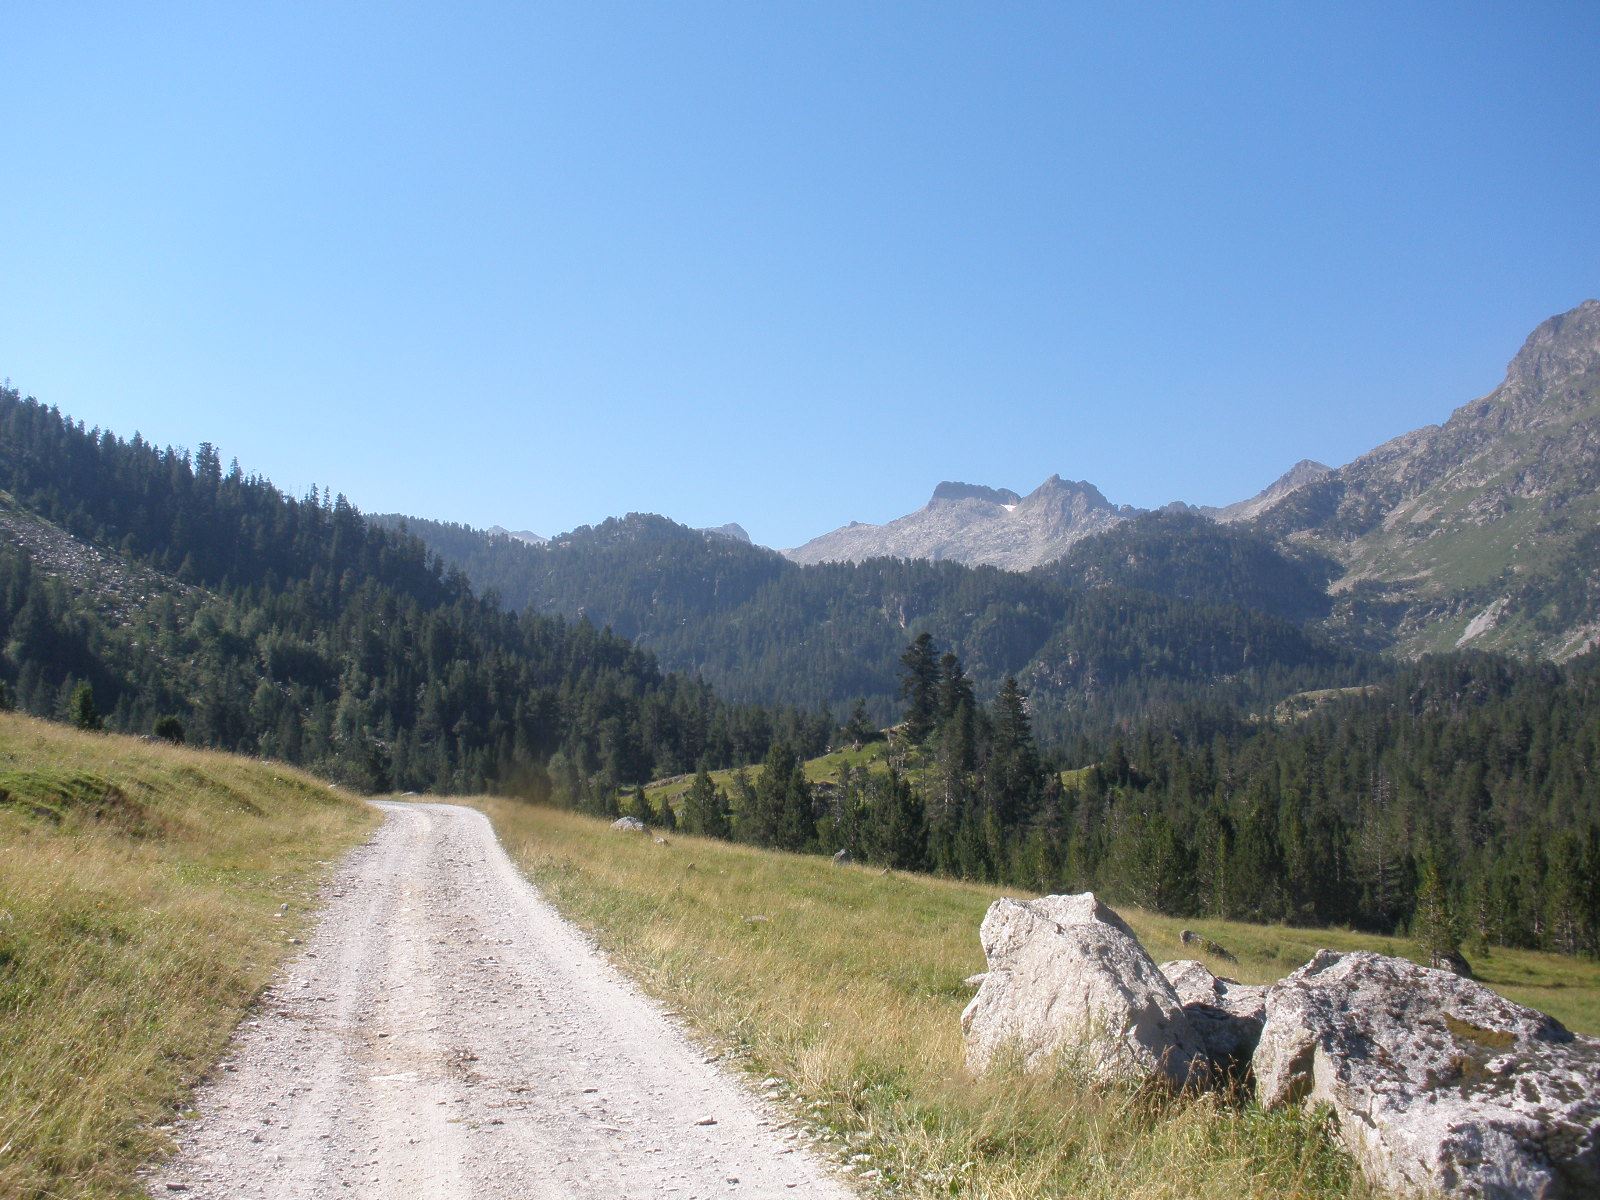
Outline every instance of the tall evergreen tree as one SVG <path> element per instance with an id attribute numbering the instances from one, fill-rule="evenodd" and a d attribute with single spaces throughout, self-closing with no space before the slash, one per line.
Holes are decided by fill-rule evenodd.
<path id="1" fill-rule="evenodd" d="M 705 836 L 723 838 L 731 835 L 730 813 L 727 796 L 716 786 L 705 766 L 702 764 L 683 799 L 681 811 L 681 824 L 685 832 Z"/>
<path id="2" fill-rule="evenodd" d="M 920 744 L 934 730 L 939 714 L 940 669 L 931 634 L 924 632 L 916 637 L 901 657 L 902 672 L 901 695 L 907 702 L 904 721 L 906 738 L 913 744 Z"/>

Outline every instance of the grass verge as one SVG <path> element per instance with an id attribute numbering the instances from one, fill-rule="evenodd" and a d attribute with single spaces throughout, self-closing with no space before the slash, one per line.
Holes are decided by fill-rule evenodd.
<path id="1" fill-rule="evenodd" d="M 611 832 L 603 822 L 507 800 L 478 798 L 508 849 L 557 906 L 595 934 L 616 960 L 753 1073 L 781 1081 L 774 1090 L 828 1135 L 830 1150 L 878 1189 L 894 1195 L 1018 1200 L 1049 1196 L 1173 1200 L 1201 1195 L 1309 1200 L 1369 1195 L 1317 1118 L 1297 1113 L 1268 1114 L 1207 1099 L 1170 1099 L 1142 1092 L 1087 1088 L 1068 1076 L 968 1078 L 962 1066 L 959 1014 L 971 992 L 961 981 L 984 966 L 975 931 L 996 889 L 855 867 L 686 837 L 659 846 L 652 838 Z M 1142 934 L 1163 935 L 1135 912 L 1128 915 Z"/>
<path id="2" fill-rule="evenodd" d="M 88 734 L 14 715 L 0 715 L 0 1197 L 41 1198 L 139 1196 L 134 1171 L 168 1147 L 162 1130 L 199 1076 L 219 1055 L 233 1026 L 286 952 L 328 866 L 375 824 L 375 816 L 354 798 L 292 768 L 108 735 Z"/>

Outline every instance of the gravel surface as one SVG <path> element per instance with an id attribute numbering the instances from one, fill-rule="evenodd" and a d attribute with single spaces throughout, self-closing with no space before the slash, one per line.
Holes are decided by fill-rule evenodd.
<path id="1" fill-rule="evenodd" d="M 179 1153 L 150 1177 L 150 1194 L 224 1198 L 388 1197 L 415 1200 L 584 1197 L 815 1197 L 842 1200 L 851 1195 L 769 1109 L 720 1069 L 544 900 L 508 860 L 482 813 L 455 805 L 384 803 L 387 818 L 377 835 L 341 864 L 316 932 L 237 1032 L 222 1067 L 196 1097 L 199 1116 L 178 1128 Z"/>

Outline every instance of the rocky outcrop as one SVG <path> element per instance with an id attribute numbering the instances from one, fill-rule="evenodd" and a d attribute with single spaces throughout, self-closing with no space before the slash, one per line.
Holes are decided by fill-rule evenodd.
<path id="1" fill-rule="evenodd" d="M 1175 992 L 1124 922 L 1090 893 L 1074 896 L 1053 896 L 1029 902 L 1001 899 L 991 905 L 979 932 L 989 969 L 962 1018 L 969 1069 L 982 1073 L 1008 1052 L 1016 1054 L 1025 1070 L 1045 1066 L 1061 1055 L 1084 1066 L 1094 1078 L 1142 1081 L 1155 1078 L 1180 1087 L 1208 1078 L 1206 1047 L 1186 1016 Z"/>
<path id="2" fill-rule="evenodd" d="M 1264 1024 L 1267 986 L 1246 984 L 1216 976 L 1201 962 L 1194 960 L 1177 960 L 1161 964 L 1159 970 L 1172 986 L 1189 1021 L 1203 1042 L 1215 1076 L 1220 1080 L 1243 1081 L 1248 1073 Z"/>
<path id="3" fill-rule="evenodd" d="M 1237 963 L 1237 957 L 1218 943 L 1213 940 L 1188 929 L 1180 931 L 1180 940 L 1184 945 L 1197 947 L 1205 953 L 1232 963 Z"/>
<path id="4" fill-rule="evenodd" d="M 828 561 L 858 561 L 885 556 L 957 561 L 971 565 L 988 565 L 1023 571 L 1058 559 L 1083 538 L 1112 527 L 1140 510 L 1112 504 L 1093 484 L 1052 476 L 1026 497 L 1006 489 L 960 483 L 942 482 L 924 508 L 880 526 L 855 522 L 783 553 L 792 560 L 804 564 Z"/>
<path id="5" fill-rule="evenodd" d="M 1455 975 L 1368 952 L 1324 952 L 1271 989 L 1266 997 L 1266 1019 L 1253 1062 L 1259 1099 L 1265 1108 L 1294 1103 L 1330 1105 L 1346 1143 L 1372 1181 L 1396 1192 L 1436 1189 L 1452 1196 L 1552 1200 L 1600 1195 L 1600 1041 L 1574 1036 L 1553 1019 Z"/>
<path id="6" fill-rule="evenodd" d="M 1566 1200 L 1600 1195 L 1600 1040 L 1575 1036 L 1549 1016 L 1511 1001 L 1460 975 L 1369 952 L 1320 951 L 1308 964 L 1270 988 L 1219 978 L 1198 960 L 1177 960 L 1155 967 L 1126 923 L 1091 893 L 992 903 L 979 930 L 989 969 L 964 981 L 979 988 L 962 1016 L 969 1069 L 981 1073 L 1013 1053 L 1024 1070 L 1044 1067 L 1061 1057 L 1097 1079 L 1193 1086 L 1240 1084 L 1252 1076 L 1261 1106 L 1328 1105 L 1344 1142 L 1373 1184 L 1398 1194 L 1438 1193 L 1484 1200 Z"/>

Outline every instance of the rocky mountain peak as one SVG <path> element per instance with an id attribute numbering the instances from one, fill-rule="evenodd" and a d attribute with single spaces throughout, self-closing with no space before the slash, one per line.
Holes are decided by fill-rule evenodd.
<path id="1" fill-rule="evenodd" d="M 950 481 L 943 481 L 935 489 L 929 503 L 944 501 L 955 501 L 971 499 L 1002 505 L 1013 505 L 1018 503 L 1021 498 L 1018 493 L 1006 488 L 995 488 L 982 485 Z"/>
<path id="2" fill-rule="evenodd" d="M 784 553 L 795 562 L 858 561 L 883 556 L 952 560 L 1024 570 L 1058 559 L 1078 540 L 1109 527 L 1136 511 L 1112 505 L 1094 485 L 1053 475 L 1024 498 L 1011 490 L 947 481 L 939 485 L 929 503 L 921 509 L 882 525 L 850 524 Z"/>
<path id="3" fill-rule="evenodd" d="M 1280 489 L 1289 490 L 1328 475 L 1333 470 L 1328 466 L 1312 459 L 1301 459 L 1266 490 Z"/>
<path id="4" fill-rule="evenodd" d="M 1600 300 L 1590 299 L 1565 313 L 1550 317 L 1534 330 L 1508 366 L 1506 384 L 1524 384 L 1537 391 L 1559 381 L 1600 367 Z"/>
<path id="5" fill-rule="evenodd" d="M 1080 500 L 1087 507 L 1104 508 L 1115 511 L 1115 507 L 1104 496 L 1095 485 L 1087 481 L 1077 480 L 1066 480 L 1058 474 L 1052 474 L 1022 501 L 1030 505 L 1052 501 L 1069 503 Z"/>
<path id="6" fill-rule="evenodd" d="M 1302 459 L 1255 496 L 1220 508 L 1205 506 L 1193 510 L 1220 522 L 1229 523 L 1250 520 L 1271 508 L 1291 493 L 1306 485 L 1319 481 L 1333 473 L 1333 469 L 1315 460 Z"/>
<path id="7" fill-rule="evenodd" d="M 722 537 L 747 544 L 751 544 L 751 539 L 747 531 L 737 523 L 728 523 L 717 527 L 709 527 L 701 528 L 699 532 L 713 536 Z"/>

